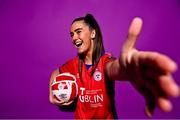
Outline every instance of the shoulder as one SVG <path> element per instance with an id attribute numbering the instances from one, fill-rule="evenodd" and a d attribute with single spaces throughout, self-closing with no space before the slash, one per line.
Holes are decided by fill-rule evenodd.
<path id="1" fill-rule="evenodd" d="M 105 54 L 100 58 L 104 61 L 114 60 L 115 58 L 111 53 L 107 52 L 105 52 Z"/>
<path id="2" fill-rule="evenodd" d="M 77 56 L 73 58 L 68 60 L 68 61 L 63 64 L 64 65 L 59 66 L 59 71 L 60 73 L 65 72 L 70 72 L 74 71 L 75 67 L 78 63 L 78 57 Z"/>
<path id="3" fill-rule="evenodd" d="M 110 53 L 106 52 L 105 54 L 101 56 L 101 58 L 99 62 L 100 65 L 105 67 L 107 64 L 108 63 L 109 63 L 115 60 L 117 58 L 113 57 L 114 56 Z"/>
<path id="4" fill-rule="evenodd" d="M 61 67 L 74 64 L 74 63 L 78 62 L 78 57 L 77 56 L 73 58 L 68 60 L 68 61 L 64 63 Z"/>

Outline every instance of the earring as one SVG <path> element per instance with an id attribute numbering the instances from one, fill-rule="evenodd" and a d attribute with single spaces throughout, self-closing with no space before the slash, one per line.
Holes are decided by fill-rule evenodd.
<path id="1" fill-rule="evenodd" d="M 95 38 L 95 34 L 92 34 L 91 37 L 93 40 Z"/>

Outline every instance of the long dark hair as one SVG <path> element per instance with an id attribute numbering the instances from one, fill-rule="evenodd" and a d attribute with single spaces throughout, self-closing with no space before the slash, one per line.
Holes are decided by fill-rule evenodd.
<path id="1" fill-rule="evenodd" d="M 95 30 L 95 32 L 94 45 L 92 57 L 92 64 L 93 68 L 91 73 L 91 77 L 92 76 L 96 68 L 101 57 L 105 52 L 105 50 L 103 44 L 103 40 L 101 31 L 99 26 L 97 22 L 93 16 L 94 15 L 88 14 L 87 13 L 85 17 L 80 17 L 73 20 L 72 24 L 77 21 L 85 20 L 83 21 L 88 25 L 91 30 Z M 78 68 L 80 76 L 81 80 L 82 78 L 82 68 L 84 57 L 84 56 L 79 54 L 78 57 Z"/>

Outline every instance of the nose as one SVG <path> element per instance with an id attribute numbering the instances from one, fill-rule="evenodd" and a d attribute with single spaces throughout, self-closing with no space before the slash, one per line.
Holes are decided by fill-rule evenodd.
<path id="1" fill-rule="evenodd" d="M 73 36 L 72 35 L 72 40 L 75 41 L 78 39 L 78 36 L 75 32 Z"/>

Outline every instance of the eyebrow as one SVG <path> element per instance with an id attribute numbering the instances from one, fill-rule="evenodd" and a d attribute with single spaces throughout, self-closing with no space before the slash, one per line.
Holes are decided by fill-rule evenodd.
<path id="1" fill-rule="evenodd" d="M 84 28 L 78 28 L 73 31 L 77 32 L 78 30 L 82 30 Z M 73 34 L 73 32 L 70 32 L 70 34 Z"/>

